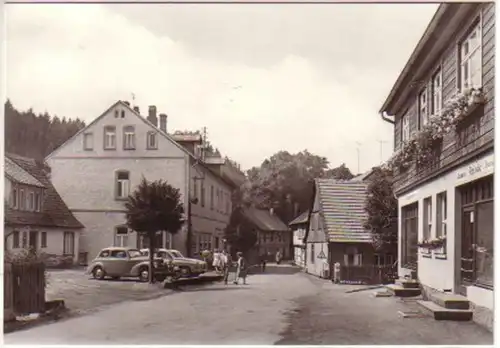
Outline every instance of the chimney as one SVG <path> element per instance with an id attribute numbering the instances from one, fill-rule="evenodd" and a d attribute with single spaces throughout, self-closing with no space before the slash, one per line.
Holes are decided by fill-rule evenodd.
<path id="1" fill-rule="evenodd" d="M 151 105 L 148 110 L 148 115 L 147 120 L 152 123 L 155 127 L 158 127 L 157 109 L 156 106 L 152 105 Z"/>
<path id="2" fill-rule="evenodd" d="M 167 115 L 162 113 L 162 114 L 159 115 L 160 119 L 160 127 L 159 127 L 163 132 L 167 133 Z"/>
<path id="3" fill-rule="evenodd" d="M 137 114 L 140 114 L 140 110 L 138 106 L 134 106 L 133 109 Z"/>
<path id="4" fill-rule="evenodd" d="M 274 208 L 271 208 L 269 209 L 270 215 L 274 215 Z"/>
<path id="5" fill-rule="evenodd" d="M 130 102 L 128 101 L 124 101 L 125 104 L 130 107 Z"/>

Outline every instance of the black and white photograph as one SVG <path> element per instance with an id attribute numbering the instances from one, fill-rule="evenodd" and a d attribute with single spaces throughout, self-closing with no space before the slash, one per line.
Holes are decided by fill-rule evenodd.
<path id="1" fill-rule="evenodd" d="M 163 346 L 198 345 L 351 345 L 418 345 L 494 345 L 494 228 L 495 2 L 246 1 L 92 2 L 11 0 L 2 5 L 1 95 L 3 99 L 3 141 L 0 147 L 4 202 L 0 214 L 3 219 L 3 341 L 5 345 L 159 345 Z"/>

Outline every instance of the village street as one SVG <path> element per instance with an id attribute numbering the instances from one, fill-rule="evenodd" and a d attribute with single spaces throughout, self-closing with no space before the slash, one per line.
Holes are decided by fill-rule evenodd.
<path id="1" fill-rule="evenodd" d="M 428 317 L 402 319 L 397 312 L 409 310 L 413 307 L 395 298 L 373 298 L 373 290 L 351 293 L 345 292 L 360 286 L 342 286 L 307 275 L 288 265 L 270 266 L 268 274 L 251 275 L 246 286 L 225 285 L 221 283 L 194 287 L 183 287 L 179 292 L 166 291 L 165 295 L 145 301 L 129 301 L 117 304 L 86 315 L 5 335 L 5 344 L 203 344 L 462 344 L 492 344 L 492 334 L 471 322 L 438 322 Z M 121 298 L 124 292 L 117 292 L 115 298 Z"/>

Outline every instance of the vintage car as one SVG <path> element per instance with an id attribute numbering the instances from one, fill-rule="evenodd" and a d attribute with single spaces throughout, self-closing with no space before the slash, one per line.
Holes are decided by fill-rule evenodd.
<path id="1" fill-rule="evenodd" d="M 191 258 L 187 258 L 182 255 L 179 251 L 172 249 L 165 249 L 161 248 L 156 250 L 155 256 L 165 260 L 168 263 L 172 264 L 180 269 L 181 275 L 184 277 L 188 277 L 199 276 L 207 271 L 207 263 L 204 261 Z M 149 257 L 149 249 L 141 249 L 141 253 L 146 257 Z"/>
<path id="2" fill-rule="evenodd" d="M 91 263 L 88 267 L 86 272 L 92 275 L 95 279 L 102 280 L 107 277 L 118 279 L 121 277 L 137 277 L 142 281 L 148 281 L 150 269 L 149 258 L 144 256 L 138 249 L 119 247 L 109 247 L 101 250 L 99 254 Z M 155 279 L 159 281 L 163 281 L 169 276 L 174 276 L 176 272 L 175 267 L 167 264 L 163 258 L 155 258 L 154 263 L 154 267 Z"/>

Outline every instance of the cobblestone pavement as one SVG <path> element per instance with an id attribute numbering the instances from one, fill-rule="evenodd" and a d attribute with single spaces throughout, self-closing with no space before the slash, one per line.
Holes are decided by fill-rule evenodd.
<path id="1" fill-rule="evenodd" d="M 249 276 L 248 285 L 226 285 L 219 283 L 196 288 L 186 287 L 170 296 L 165 296 L 146 301 L 136 301 L 117 304 L 103 310 L 80 317 L 5 335 L 5 344 L 215 344 L 397 344 L 492 344 L 492 334 L 471 322 L 437 322 L 429 317 L 402 319 L 398 314 L 399 309 L 405 311 L 412 309 L 412 304 L 403 303 L 394 298 L 372 298 L 373 290 L 348 294 L 344 292 L 356 286 L 341 286 L 300 273 L 294 273 L 290 266 L 268 267 L 267 274 L 257 274 Z"/>

